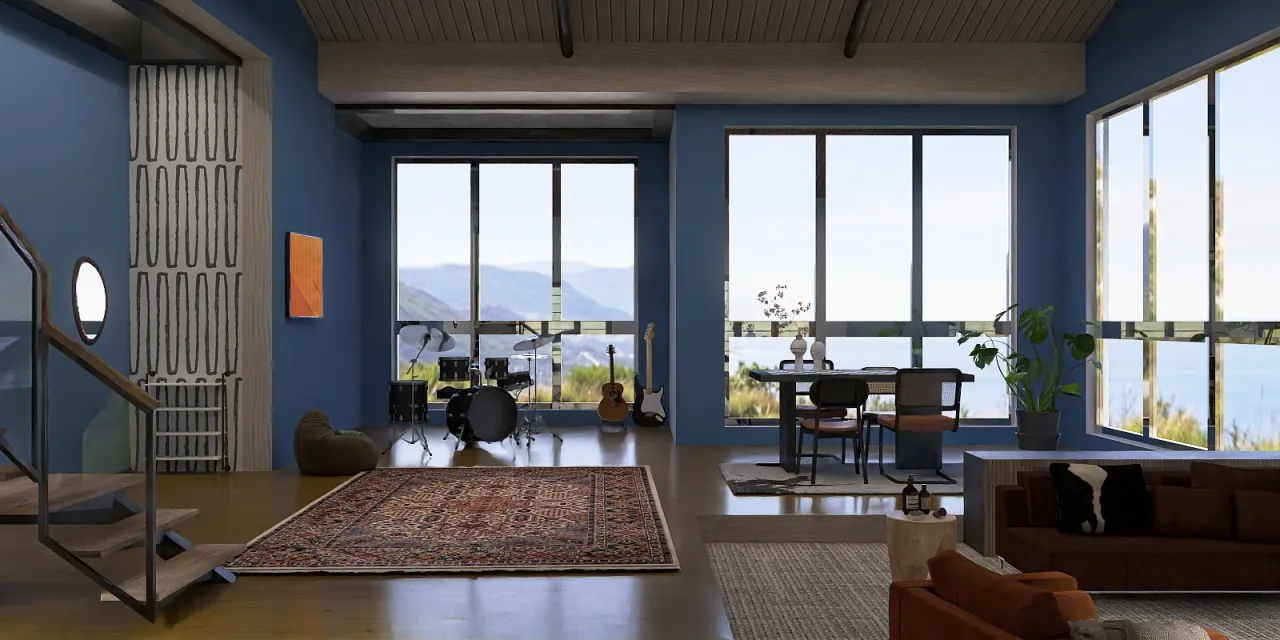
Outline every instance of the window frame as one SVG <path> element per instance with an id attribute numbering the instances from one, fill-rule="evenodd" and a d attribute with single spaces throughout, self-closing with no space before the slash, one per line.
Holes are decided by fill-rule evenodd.
<path id="1" fill-rule="evenodd" d="M 400 366 L 397 341 L 399 333 L 405 326 L 416 325 L 440 328 L 469 341 L 473 363 L 481 361 L 480 337 L 484 335 L 504 335 L 557 333 L 563 335 L 618 335 L 631 337 L 638 357 L 642 336 L 639 330 L 639 282 L 638 245 L 641 232 L 639 214 L 639 158 L 629 156 L 511 156 L 477 157 L 393 156 L 391 177 L 392 217 L 391 252 L 395 263 L 390 278 L 393 288 L 391 340 L 392 360 L 391 380 L 399 380 Z M 480 321 L 479 234 L 480 224 L 480 166 L 486 164 L 546 164 L 552 166 L 552 213 L 551 318 L 538 320 Z M 560 310 L 560 295 L 562 284 L 561 167 L 566 164 L 629 164 L 633 167 L 632 319 L 603 321 L 563 319 Z M 398 190 L 399 168 L 400 164 L 470 164 L 470 291 L 469 320 L 404 320 L 399 317 L 399 231 Z M 596 409 L 597 402 L 564 402 L 560 400 L 562 387 L 563 341 L 557 338 L 551 345 L 552 401 L 532 403 L 538 410 L 575 410 Z M 432 397 L 428 403 L 430 408 L 441 409 L 448 403 Z"/>
<path id="2" fill-rule="evenodd" d="M 1219 239 L 1224 225 L 1224 208 L 1217 186 L 1222 179 L 1217 131 L 1219 101 L 1217 86 L 1219 73 L 1266 53 L 1280 55 L 1280 29 L 1244 44 L 1086 115 L 1085 145 L 1086 209 L 1086 317 L 1097 323 L 1099 339 L 1142 340 L 1143 350 L 1141 434 L 1104 424 L 1107 407 L 1105 388 L 1105 368 L 1086 376 L 1087 431 L 1092 434 L 1175 450 L 1221 451 L 1223 432 L 1223 396 L 1225 375 L 1222 336 L 1229 338 L 1230 344 L 1278 345 L 1269 341 L 1280 332 L 1280 319 L 1263 321 L 1223 321 L 1222 306 L 1224 251 Z M 1155 219 L 1159 193 L 1152 194 L 1151 158 L 1154 140 L 1151 123 L 1151 102 L 1202 80 L 1206 81 L 1206 142 L 1208 194 L 1206 221 L 1209 226 L 1208 311 L 1204 321 L 1157 321 L 1155 317 L 1155 272 L 1153 260 L 1158 230 Z M 1132 109 L 1141 109 L 1146 157 L 1144 179 L 1147 183 L 1145 202 L 1148 229 L 1142 252 L 1144 271 L 1142 321 L 1110 321 L 1101 319 L 1105 310 L 1106 216 L 1108 210 L 1109 140 L 1109 119 Z M 1208 409 L 1205 423 L 1206 447 L 1201 447 L 1164 439 L 1151 432 L 1158 399 L 1147 392 L 1156 387 L 1156 347 L 1158 342 L 1204 342 L 1208 358 Z"/>
<path id="3" fill-rule="evenodd" d="M 724 215 L 725 224 L 724 293 L 725 315 L 724 349 L 725 355 L 724 373 L 725 425 L 731 427 L 776 426 L 777 418 L 750 418 L 729 416 L 728 404 L 731 375 L 729 359 L 731 338 L 794 336 L 798 328 L 804 328 L 809 336 L 820 338 L 859 338 L 910 337 L 911 367 L 923 367 L 923 338 L 955 338 L 965 330 L 982 331 L 993 337 L 1008 339 L 1012 348 L 1016 348 L 1017 335 L 1011 335 L 1012 323 L 974 320 L 923 321 L 923 229 L 924 207 L 923 142 L 925 136 L 1005 136 L 1009 149 L 1009 265 L 1007 283 L 1009 304 L 1016 303 L 1018 265 L 1017 126 L 983 126 L 979 127 L 832 127 L 810 128 L 780 127 L 726 127 L 724 135 L 725 194 Z M 883 321 L 826 321 L 826 136 L 875 135 L 912 136 L 912 221 L 911 318 L 905 322 Z M 778 321 L 735 321 L 730 316 L 730 139 L 741 135 L 784 135 L 815 136 L 815 261 L 813 321 L 793 322 L 790 329 L 780 332 Z M 967 426 L 1006 427 L 1014 425 L 1015 415 L 1012 397 L 1005 389 L 1009 414 L 1002 418 L 962 418 L 961 423 Z M 754 325 L 754 336 L 746 336 L 745 325 Z"/>

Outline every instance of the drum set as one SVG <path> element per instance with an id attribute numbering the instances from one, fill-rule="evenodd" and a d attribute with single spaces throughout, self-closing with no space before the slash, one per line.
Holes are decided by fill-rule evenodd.
<path id="1" fill-rule="evenodd" d="M 538 395 L 538 361 L 550 357 L 537 351 L 553 342 L 558 334 L 547 334 L 519 341 L 513 347 L 517 354 L 510 357 L 484 357 L 482 368 L 469 357 L 439 357 L 439 379 L 440 383 L 468 383 L 468 387 L 442 386 L 436 392 L 437 399 L 447 400 L 445 412 L 446 439 L 453 435 L 458 446 L 480 442 L 496 443 L 511 437 L 518 445 L 523 440 L 527 447 L 546 426 L 536 404 Z M 421 442 L 430 454 L 424 431 L 428 416 L 429 386 L 426 380 L 392 380 L 389 393 L 389 416 L 392 423 L 410 426 L 413 437 L 411 443 Z M 401 330 L 401 339 L 421 343 L 418 353 L 410 362 L 411 376 L 416 374 L 416 365 L 423 352 L 442 353 L 452 350 L 456 345 L 454 338 L 440 329 L 410 325 Z M 527 362 L 526 370 L 511 371 L 511 360 Z M 556 440 L 563 440 L 553 431 L 546 429 Z M 527 399 L 520 400 L 527 390 Z"/>

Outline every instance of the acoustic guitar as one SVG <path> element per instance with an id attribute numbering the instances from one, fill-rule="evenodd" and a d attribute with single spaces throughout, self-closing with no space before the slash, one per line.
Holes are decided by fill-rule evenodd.
<path id="1" fill-rule="evenodd" d="M 601 386 L 602 398 L 598 405 L 598 415 L 603 421 L 614 422 L 623 422 L 629 411 L 629 407 L 623 396 L 624 389 L 622 384 L 615 382 L 614 361 L 615 349 L 613 345 L 608 345 L 610 379 L 608 383 Z"/>
<path id="2" fill-rule="evenodd" d="M 639 376 L 635 376 L 635 400 L 632 416 L 635 423 L 640 426 L 655 427 L 663 425 L 665 421 L 665 409 L 662 404 L 663 388 L 654 389 L 652 381 L 653 353 L 652 347 L 655 323 L 649 322 L 644 337 L 646 344 L 646 365 L 645 384 L 641 386 Z"/>

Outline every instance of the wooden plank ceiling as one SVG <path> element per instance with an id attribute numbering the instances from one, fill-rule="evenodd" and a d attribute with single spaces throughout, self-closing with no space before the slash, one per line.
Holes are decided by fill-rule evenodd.
<path id="1" fill-rule="evenodd" d="M 574 42 L 651 42 L 830 43 L 843 42 L 860 0 L 559 0 L 568 4 Z M 297 0 L 320 42 L 497 43 L 556 42 L 556 0 Z M 1086 41 L 1116 0 L 862 0 L 872 2 L 862 43 L 1069 43 Z"/>

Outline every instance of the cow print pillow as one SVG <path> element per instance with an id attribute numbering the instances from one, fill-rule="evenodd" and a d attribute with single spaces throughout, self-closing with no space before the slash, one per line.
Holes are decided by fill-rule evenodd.
<path id="1" fill-rule="evenodd" d="M 1150 502 L 1142 467 L 1138 464 L 1106 466 L 1074 463 L 1052 463 L 1050 470 L 1057 508 L 1057 522 L 1059 531 L 1066 533 L 1107 534 L 1123 535 L 1148 533 L 1150 529 Z"/>

